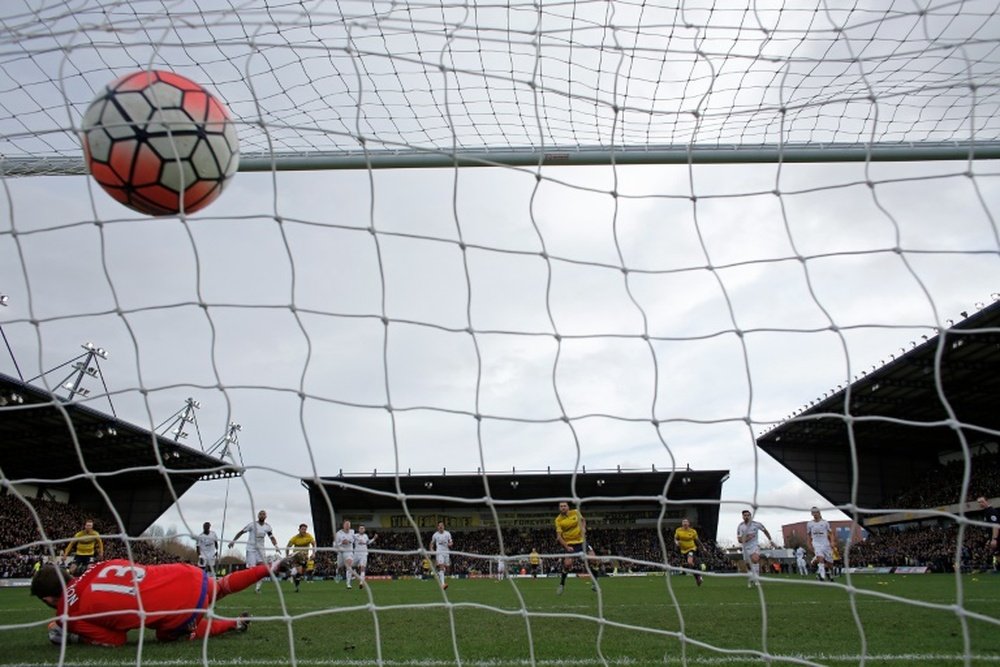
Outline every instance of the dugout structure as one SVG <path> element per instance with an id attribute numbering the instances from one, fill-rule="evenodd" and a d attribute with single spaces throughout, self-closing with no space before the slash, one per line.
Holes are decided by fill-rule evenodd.
<path id="1" fill-rule="evenodd" d="M 5 484 L 19 490 L 32 489 L 38 496 L 57 495 L 67 498 L 69 504 L 96 515 L 113 514 L 120 518 L 121 527 L 128 536 L 137 537 L 199 480 L 238 476 L 242 471 L 224 461 L 82 404 L 63 399 L 45 390 L 0 373 L 0 466 Z"/>
<path id="2" fill-rule="evenodd" d="M 836 506 L 853 503 L 852 485 L 857 485 L 857 505 L 862 508 L 883 508 L 902 492 L 907 490 L 944 462 L 996 451 L 1000 421 L 1000 300 L 989 305 L 940 331 L 879 367 L 863 372 L 859 380 L 809 404 L 793 417 L 759 437 L 756 444 Z M 862 510 L 860 518 L 864 525 L 905 521 L 915 517 L 910 513 L 901 512 L 867 517 Z"/>
<path id="3" fill-rule="evenodd" d="M 422 533 L 433 531 L 439 520 L 445 520 L 450 530 L 496 528 L 494 510 L 502 528 L 528 528 L 551 527 L 560 501 L 577 496 L 590 528 L 598 529 L 603 525 L 627 526 L 644 525 L 672 530 L 686 516 L 706 536 L 716 535 L 722 486 L 729 477 L 728 471 L 651 470 L 645 471 L 612 470 L 576 472 L 512 472 L 416 474 L 340 474 L 335 477 L 301 480 L 308 490 L 315 534 L 319 546 L 332 545 L 333 535 L 343 519 L 362 520 L 380 530 L 418 530 Z"/>

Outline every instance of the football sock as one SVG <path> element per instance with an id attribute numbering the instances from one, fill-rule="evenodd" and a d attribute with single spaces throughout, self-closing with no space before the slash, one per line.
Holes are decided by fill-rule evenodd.
<path id="1" fill-rule="evenodd" d="M 821 579 L 826 579 L 826 570 L 825 563 L 819 563 L 818 566 L 818 573 Z"/>
<path id="2" fill-rule="evenodd" d="M 561 574 L 560 585 L 565 585 L 568 573 L 564 570 Z"/>

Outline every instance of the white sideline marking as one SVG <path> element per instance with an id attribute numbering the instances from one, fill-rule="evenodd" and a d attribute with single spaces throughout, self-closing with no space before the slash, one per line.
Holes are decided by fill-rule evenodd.
<path id="1" fill-rule="evenodd" d="M 636 660 L 627 658 L 609 659 L 605 663 L 596 658 L 588 659 L 544 660 L 463 660 L 461 664 L 470 667 L 601 667 L 605 664 L 619 666 L 647 664 L 648 660 Z M 340 659 L 327 660 L 304 659 L 295 661 L 298 665 L 326 667 L 364 667 L 381 664 L 390 667 L 447 667 L 455 664 L 455 660 L 383 660 L 380 664 L 374 660 Z M 963 661 L 967 658 L 974 662 L 1000 663 L 1000 655 L 922 654 L 868 654 L 863 659 L 873 662 L 894 662 Z M 259 665 L 278 666 L 290 664 L 288 659 L 269 660 L 232 658 L 203 661 L 181 660 L 155 660 L 143 659 L 141 664 L 153 667 L 180 667 L 190 665 L 207 665 L 211 667 L 244 667 L 248 665 Z M 862 655 L 805 655 L 772 656 L 772 661 L 779 664 L 791 660 L 825 663 L 860 663 Z M 739 656 L 717 656 L 689 657 L 685 664 L 706 665 L 728 665 L 762 661 L 755 655 Z M 136 664 L 134 660 L 74 660 L 66 663 L 78 667 L 123 667 Z M 0 663 L 7 667 L 51 667 L 51 662 L 39 663 Z M 670 665 L 681 665 L 681 658 L 669 658 L 655 664 Z"/>

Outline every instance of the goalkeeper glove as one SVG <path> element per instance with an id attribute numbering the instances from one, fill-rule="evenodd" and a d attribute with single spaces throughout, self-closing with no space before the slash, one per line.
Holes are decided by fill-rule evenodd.
<path id="1" fill-rule="evenodd" d="M 48 624 L 48 637 L 50 642 L 55 645 L 62 645 L 64 636 L 67 644 L 79 643 L 80 639 L 79 635 L 65 632 L 62 624 L 57 619 Z"/>

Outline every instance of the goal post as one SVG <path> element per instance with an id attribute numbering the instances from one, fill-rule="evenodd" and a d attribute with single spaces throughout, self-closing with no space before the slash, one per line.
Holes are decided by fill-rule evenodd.
<path id="1" fill-rule="evenodd" d="M 186 559 L 205 523 L 212 524 L 231 569 L 248 545 L 227 545 L 265 509 L 280 551 L 311 515 L 305 486 L 349 482 L 354 495 L 311 498 L 329 516 L 300 596 L 285 582 L 219 602 L 218 618 L 238 618 L 244 600 L 254 617 L 250 641 L 153 648 L 134 634 L 117 659 L 205 664 L 545 665 L 714 664 L 976 664 L 1000 653 L 986 501 L 1000 503 L 1000 427 L 991 404 L 1000 324 L 1000 14 L 994 1 L 721 0 L 444 2 L 244 0 L 9 0 L 0 11 L 0 438 L 31 440 L 33 410 L 46 406 L 45 434 L 59 433 L 80 471 L 59 475 L 39 448 L 36 472 L 11 474 L 0 459 L 0 503 L 26 527 L 0 536 L 1 583 L 64 548 L 104 499 L 118 509 L 97 517 L 103 537 L 146 559 Z M 203 87 L 226 107 L 239 139 L 239 168 L 217 200 L 195 213 L 149 217 L 124 208 L 94 185 L 80 144 L 87 106 L 108 83 L 139 69 L 171 71 Z M 834 584 L 797 575 L 794 547 L 813 547 L 804 532 L 815 505 L 847 541 Z M 0 665 L 51 662 L 43 610 L 7 605 L 0 585 L 0 632 L 18 646 Z M 153 478 L 174 503 L 146 536 L 131 535 L 119 477 Z M 345 519 L 369 524 L 371 582 L 346 593 L 332 537 Z M 428 544 L 440 517 L 454 523 L 456 562 L 476 565 L 440 587 Z M 555 537 L 560 500 L 586 516 L 595 555 Z M 148 456 L 135 466 L 97 467 L 114 455 L 114 439 L 167 425 L 168 431 L 130 443 Z M 736 540 L 745 509 L 761 522 L 762 564 Z M 657 487 L 604 487 L 615 473 L 656 472 Z M 674 531 L 687 519 L 705 543 L 689 562 Z M 537 480 L 569 474 L 558 496 Z M 202 455 L 218 455 L 226 466 L 201 470 Z M 92 659 L 61 645 L 59 661 Z M 35 391 L 27 404 L 15 385 L 27 379 Z M 170 135 L 171 160 L 191 166 Z M 468 484 L 448 487 L 459 471 L 474 471 Z M 151 130 L 136 122 L 116 142 Z"/>

